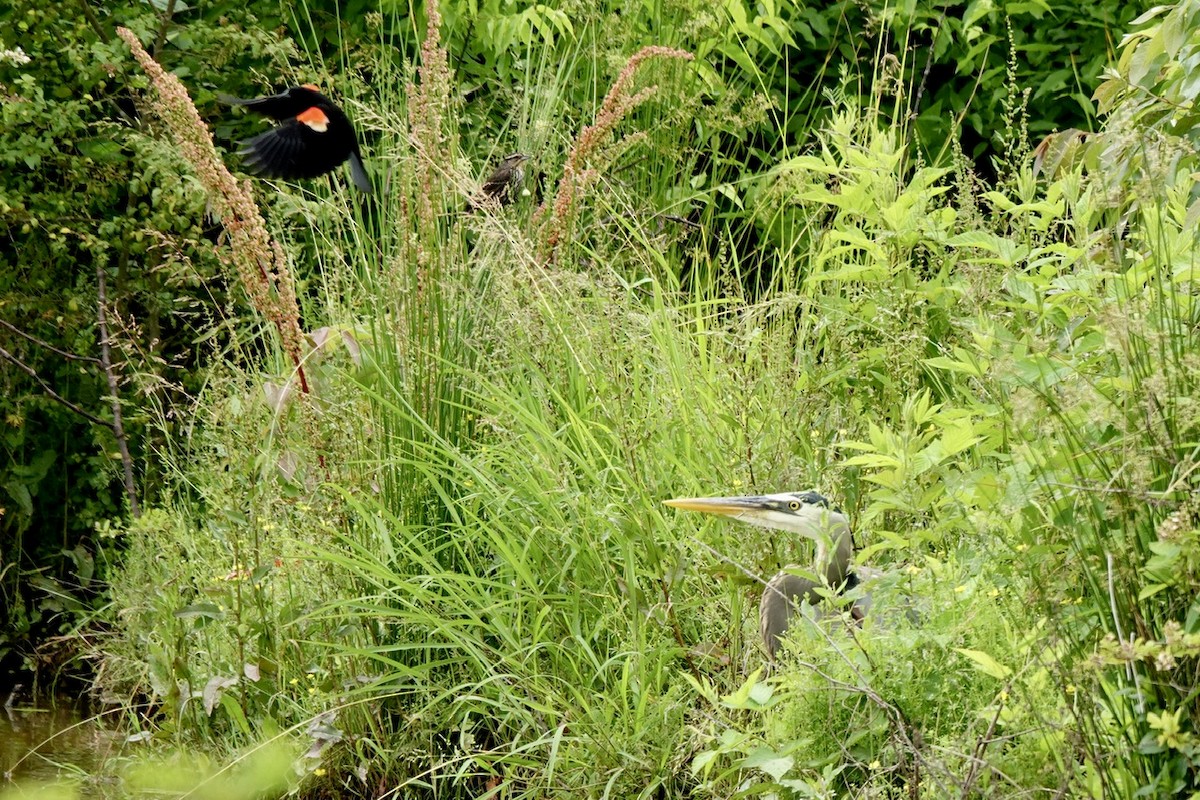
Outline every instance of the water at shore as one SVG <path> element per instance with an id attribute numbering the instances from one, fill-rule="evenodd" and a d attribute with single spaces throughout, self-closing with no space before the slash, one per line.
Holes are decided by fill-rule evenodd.
<path id="1" fill-rule="evenodd" d="M 66 696 L 51 696 L 33 702 L 25 695 L 5 690 L 0 693 L 0 701 L 6 701 L 0 709 L 0 794 L 5 785 L 37 784 L 65 780 L 83 780 L 96 771 L 105 760 L 115 755 L 121 746 L 122 737 L 86 716 L 78 698 Z"/>

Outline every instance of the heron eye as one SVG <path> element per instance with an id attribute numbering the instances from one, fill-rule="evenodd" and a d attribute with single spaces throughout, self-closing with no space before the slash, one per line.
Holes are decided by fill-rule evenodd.
<path id="1" fill-rule="evenodd" d="M 801 506 L 801 502 L 794 500 L 788 502 L 788 506 L 790 510 L 795 511 L 799 510 Z"/>

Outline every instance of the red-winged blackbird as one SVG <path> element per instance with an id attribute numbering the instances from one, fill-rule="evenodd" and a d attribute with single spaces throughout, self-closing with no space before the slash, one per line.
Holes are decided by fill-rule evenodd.
<path id="1" fill-rule="evenodd" d="M 528 155 L 518 152 L 514 152 L 504 157 L 499 165 L 485 181 L 481 188 L 481 194 L 487 197 L 495 199 L 502 205 L 506 205 L 514 199 L 524 179 L 524 170 L 522 165 L 529 159 Z M 468 202 L 468 210 L 479 206 L 479 201 Z"/>
<path id="2" fill-rule="evenodd" d="M 241 155 L 245 156 L 245 166 L 251 172 L 269 177 L 289 179 L 315 177 L 330 172 L 348 159 L 353 182 L 362 192 L 370 193 L 373 189 L 363 165 L 355 132 L 345 113 L 312 84 L 290 88 L 281 94 L 247 100 L 221 94 L 223 102 L 243 106 L 282 123 L 242 143 Z"/>

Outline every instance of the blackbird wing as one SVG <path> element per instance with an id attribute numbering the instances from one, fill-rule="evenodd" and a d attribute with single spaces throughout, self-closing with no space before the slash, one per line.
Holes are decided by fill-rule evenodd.
<path id="1" fill-rule="evenodd" d="M 336 158 L 315 138 L 320 136 L 301 123 L 293 119 L 244 142 L 240 152 L 245 156 L 245 166 L 250 171 L 263 176 L 290 179 L 315 177 L 330 171 L 339 165 L 345 158 L 345 154 L 339 154 Z"/>
<path id="2" fill-rule="evenodd" d="M 241 106 L 258 113 L 276 120 L 284 120 L 296 116 L 312 103 L 303 100 L 299 100 L 291 96 L 289 92 L 284 92 L 279 94 L 257 98 L 243 99 L 226 94 L 218 94 L 218 98 L 226 104 Z"/>
<path id="3" fill-rule="evenodd" d="M 481 189 L 484 195 L 497 199 L 503 206 L 512 200 L 515 181 L 513 168 L 505 166 L 499 168 L 492 173 L 484 183 Z"/>
<path id="4" fill-rule="evenodd" d="M 224 95 L 224 100 L 280 120 L 281 124 L 242 143 L 240 152 L 245 158 L 244 164 L 248 171 L 264 176 L 287 179 L 314 178 L 332 171 L 349 158 L 352 181 L 366 194 L 372 191 L 370 180 L 359 155 L 356 137 L 348 119 L 341 110 L 318 94 L 312 93 L 320 103 L 304 97 L 297 99 L 290 91 L 283 94 L 246 101 Z M 310 110 L 319 110 L 325 117 L 325 130 L 318 130 L 297 118 Z"/>
<path id="5" fill-rule="evenodd" d="M 245 166 L 250 171 L 263 176 L 290 179 L 314 178 L 332 171 L 351 157 L 351 176 L 357 186 L 365 192 L 370 192 L 370 181 L 353 146 L 330 136 L 329 132 L 317 132 L 293 118 L 243 143 L 240 153 L 245 156 Z"/>
<path id="6" fill-rule="evenodd" d="M 482 192 L 489 197 L 497 198 L 501 196 L 501 193 L 505 191 L 509 183 L 507 175 L 500 176 L 499 173 L 493 173 L 491 177 L 485 181 L 482 187 Z"/>

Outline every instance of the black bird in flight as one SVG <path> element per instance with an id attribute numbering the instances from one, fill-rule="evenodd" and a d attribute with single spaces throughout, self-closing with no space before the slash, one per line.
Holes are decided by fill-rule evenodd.
<path id="1" fill-rule="evenodd" d="M 291 179 L 316 177 L 331 172 L 348 159 L 353 182 L 362 192 L 371 193 L 372 185 L 363 165 L 355 131 L 345 113 L 311 83 L 290 88 L 280 94 L 252 99 L 241 99 L 226 95 L 219 96 L 226 103 L 243 106 L 280 122 L 277 126 L 243 142 L 239 153 L 245 157 L 245 166 L 250 172 L 268 177 Z"/>

